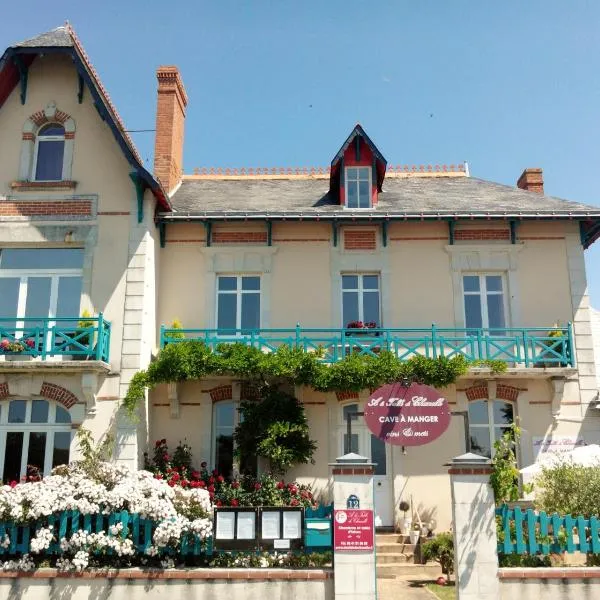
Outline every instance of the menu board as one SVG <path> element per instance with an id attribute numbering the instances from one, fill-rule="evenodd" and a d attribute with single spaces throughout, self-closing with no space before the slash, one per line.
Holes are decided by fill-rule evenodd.
<path id="1" fill-rule="evenodd" d="M 280 517 L 281 513 L 278 511 L 262 511 L 262 539 L 276 539 L 280 538 Z"/>
<path id="2" fill-rule="evenodd" d="M 236 539 L 242 539 L 247 540 L 255 538 L 256 520 L 256 514 L 253 512 L 239 512 L 237 515 L 237 532 Z"/>
<path id="3" fill-rule="evenodd" d="M 291 512 L 285 511 L 287 512 L 283 512 L 283 538 L 288 539 L 297 539 L 302 537 L 301 528 L 301 513 L 298 511 Z"/>
<path id="4" fill-rule="evenodd" d="M 235 523 L 235 512 L 217 512 L 216 517 L 216 533 L 215 537 L 218 539 L 234 539 Z"/>

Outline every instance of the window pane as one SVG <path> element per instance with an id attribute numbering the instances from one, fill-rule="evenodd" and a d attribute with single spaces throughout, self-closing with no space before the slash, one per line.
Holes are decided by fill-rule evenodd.
<path id="1" fill-rule="evenodd" d="M 369 180 L 370 176 L 371 167 L 362 167 L 358 168 L 358 176 L 360 180 L 367 181 Z"/>
<path id="2" fill-rule="evenodd" d="M 220 474 L 227 478 L 231 476 L 233 468 L 233 434 L 218 433 L 216 441 L 216 454 L 215 467 Z"/>
<path id="3" fill-rule="evenodd" d="M 343 406 L 342 412 L 343 414 L 343 419 L 344 423 L 347 423 L 347 418 L 349 413 L 350 414 L 358 412 L 358 404 L 350 404 Z M 350 416 L 352 421 L 356 421 L 358 417 L 355 413 L 354 415 Z"/>
<path id="4" fill-rule="evenodd" d="M 493 412 L 494 424 L 507 424 L 509 425 L 513 423 L 514 416 L 513 409 L 513 405 L 509 403 L 500 401 L 494 401 L 493 408 Z"/>
<path id="5" fill-rule="evenodd" d="M 480 400 L 476 401 L 470 402 L 468 407 L 469 419 L 470 424 L 488 424 L 489 422 L 487 401 Z"/>
<path id="6" fill-rule="evenodd" d="M 26 400 L 14 400 L 10 402 L 9 406 L 8 423 L 25 423 L 26 405 Z"/>
<path id="7" fill-rule="evenodd" d="M 465 324 L 467 328 L 482 328 L 481 298 L 480 295 L 475 294 L 473 295 L 464 295 L 465 317 Z"/>
<path id="8" fill-rule="evenodd" d="M 35 475 L 38 470 L 40 475 L 44 474 L 44 465 L 46 445 L 46 432 L 29 432 L 29 443 L 27 463 L 27 475 Z"/>
<path id="9" fill-rule="evenodd" d="M 363 275 L 363 289 L 373 289 L 377 290 L 379 287 L 379 279 L 378 275 Z"/>
<path id="10" fill-rule="evenodd" d="M 17 278 L 0 278 L 0 320 L 0 328 L 14 329 L 16 324 L 14 320 L 4 320 L 5 318 L 10 319 L 17 316 L 18 300 L 20 280 Z"/>
<path id="11" fill-rule="evenodd" d="M 4 483 L 9 483 L 13 481 L 20 482 L 20 475 L 24 432 L 8 432 L 6 438 L 5 456 L 3 478 Z"/>
<path id="12" fill-rule="evenodd" d="M 252 276 L 243 276 L 242 279 L 242 290 L 260 290 L 260 277 Z"/>
<path id="13" fill-rule="evenodd" d="M 346 170 L 346 176 L 348 180 L 357 180 L 358 176 L 358 169 L 354 167 L 348 167 Z"/>
<path id="14" fill-rule="evenodd" d="M 386 461 L 386 452 L 385 443 L 380 439 L 373 435 L 371 435 L 371 462 L 376 463 L 374 471 L 374 475 L 386 475 L 387 468 Z"/>
<path id="15" fill-rule="evenodd" d="M 502 277 L 494 275 L 495 276 L 486 276 L 486 285 L 487 291 L 502 291 Z"/>
<path id="16" fill-rule="evenodd" d="M 235 410 L 233 402 L 220 402 L 215 405 L 215 422 L 217 428 L 233 428 L 234 424 L 234 418 Z"/>
<path id="17" fill-rule="evenodd" d="M 241 303 L 242 303 L 241 310 L 241 329 L 256 329 L 260 328 L 260 294 L 250 293 L 242 294 Z"/>
<path id="18" fill-rule="evenodd" d="M 48 423 L 49 407 L 49 403 L 44 400 L 32 400 L 31 421 L 33 423 Z"/>
<path id="19" fill-rule="evenodd" d="M 52 460 L 52 468 L 64 464 L 68 464 L 69 460 L 69 453 L 71 437 L 71 432 L 55 432 L 54 437 L 54 444 Z"/>
<path id="20" fill-rule="evenodd" d="M 379 304 L 379 292 L 365 292 L 363 295 L 363 319 L 365 323 L 374 322 L 380 327 Z"/>
<path id="21" fill-rule="evenodd" d="M 503 294 L 487 294 L 489 328 L 502 328 L 506 326 L 505 320 L 503 300 Z"/>
<path id="22" fill-rule="evenodd" d="M 354 289 L 352 290 L 358 289 L 358 275 L 342 275 L 342 285 L 343 289 Z"/>
<path id="23" fill-rule="evenodd" d="M 55 422 L 58 423 L 71 423 L 71 419 L 70 414 L 67 410 L 57 405 L 56 408 L 56 415 Z"/>
<path id="24" fill-rule="evenodd" d="M 464 292 L 471 292 L 480 291 L 480 281 L 479 276 L 464 276 L 463 279 Z"/>
<path id="25" fill-rule="evenodd" d="M 500 439 L 505 433 L 510 432 L 510 428 L 506 427 L 495 427 L 494 430 L 494 435 L 495 441 Z M 512 434 L 510 437 L 513 438 Z"/>
<path id="26" fill-rule="evenodd" d="M 470 451 L 474 453 L 489 457 L 491 458 L 491 447 L 489 437 L 489 428 L 479 427 L 481 428 L 470 428 L 470 440 L 471 446 Z"/>
<path id="27" fill-rule="evenodd" d="M 347 192 L 348 196 L 346 200 L 346 203 L 349 208 L 358 208 L 358 183 L 350 181 L 347 184 Z"/>
<path id="28" fill-rule="evenodd" d="M 58 181 L 62 180 L 63 159 L 64 151 L 64 140 L 43 141 L 41 139 L 38 143 L 37 158 L 35 177 L 36 181 Z"/>
<path id="29" fill-rule="evenodd" d="M 371 202 L 370 193 L 370 186 L 368 181 L 361 181 L 359 184 L 360 208 L 366 208 L 370 207 L 370 200 Z"/>
<path id="30" fill-rule="evenodd" d="M 218 289 L 224 291 L 231 291 L 237 289 L 237 277 L 232 277 L 220 276 L 218 279 Z"/>
<path id="31" fill-rule="evenodd" d="M 359 438 L 358 434 L 351 434 L 351 446 L 348 445 L 348 438 L 347 434 L 344 434 L 344 454 L 352 452 L 360 455 L 359 448 L 359 443 L 358 445 Z"/>
<path id="32" fill-rule="evenodd" d="M 81 296 L 82 281 L 82 277 L 60 277 L 58 285 L 58 295 L 56 316 L 60 318 L 73 317 L 78 317 L 79 313 Z M 77 318 L 74 323 L 76 326 Z"/>
<path id="33" fill-rule="evenodd" d="M 61 136 L 65 134 L 64 128 L 58 124 L 52 123 L 54 124 L 49 124 L 43 127 L 41 131 L 38 133 L 38 137 L 51 136 Z"/>
<path id="34" fill-rule="evenodd" d="M 236 329 L 237 294 L 218 294 L 218 323 L 217 325 L 218 329 Z"/>
<path id="35" fill-rule="evenodd" d="M 30 318 L 46 318 L 49 316 L 50 306 L 51 277 L 29 277 L 27 283 L 27 292 L 25 313 L 25 317 Z M 44 321 L 38 320 L 36 321 L 29 321 L 24 324 L 28 327 L 33 326 L 42 326 Z"/>
<path id="36" fill-rule="evenodd" d="M 350 322 L 359 320 L 358 301 L 358 292 L 343 292 L 343 325 L 347 326 Z"/>
<path id="37" fill-rule="evenodd" d="M 26 249 L 5 249 L 0 252 L 0 268 L 5 269 L 77 269 L 82 267 L 83 263 L 84 249 L 80 248 L 30 248 Z"/>

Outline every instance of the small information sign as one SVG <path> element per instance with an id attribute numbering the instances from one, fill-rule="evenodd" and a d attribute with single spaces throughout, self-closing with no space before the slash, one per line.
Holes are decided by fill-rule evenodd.
<path id="1" fill-rule="evenodd" d="M 346 510 L 335 510 L 333 522 L 334 528 L 334 550 L 338 551 L 342 550 L 359 551 L 369 551 L 374 549 L 374 522 L 372 510 L 354 509 L 348 509 Z"/>

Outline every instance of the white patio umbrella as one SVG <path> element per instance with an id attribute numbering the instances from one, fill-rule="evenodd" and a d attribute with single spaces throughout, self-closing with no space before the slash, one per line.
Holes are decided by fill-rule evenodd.
<path id="1" fill-rule="evenodd" d="M 600 445 L 596 444 L 589 444 L 591 445 L 579 446 L 570 451 L 551 454 L 541 461 L 520 469 L 520 473 L 524 475 L 524 480 L 530 480 L 535 476 L 541 472 L 543 467 L 550 467 L 564 461 L 571 462 L 574 464 L 584 466 L 600 466 Z"/>

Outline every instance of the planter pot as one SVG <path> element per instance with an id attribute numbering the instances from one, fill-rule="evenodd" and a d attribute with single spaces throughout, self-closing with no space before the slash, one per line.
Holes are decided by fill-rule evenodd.
<path id="1" fill-rule="evenodd" d="M 429 530 L 427 527 L 423 526 L 420 531 L 420 536 L 426 538 L 429 534 Z"/>
<path id="2" fill-rule="evenodd" d="M 416 530 L 411 530 L 409 536 L 411 545 L 417 545 L 420 537 L 420 531 Z"/>
<path id="3" fill-rule="evenodd" d="M 403 534 L 405 535 L 409 535 L 411 531 L 412 527 L 412 519 L 408 518 L 406 518 L 401 520 L 401 529 Z"/>

